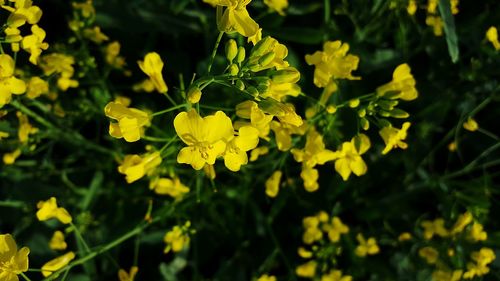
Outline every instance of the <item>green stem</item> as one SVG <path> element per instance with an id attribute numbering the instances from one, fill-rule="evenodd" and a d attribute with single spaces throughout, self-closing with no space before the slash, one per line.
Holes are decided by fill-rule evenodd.
<path id="1" fill-rule="evenodd" d="M 170 140 L 171 139 L 160 138 L 148 136 L 143 136 L 140 138 L 147 141 L 156 142 L 165 142 Z"/>
<path id="2" fill-rule="evenodd" d="M 26 276 L 22 271 L 20 274 L 26 281 L 31 281 L 31 279 Z"/>
<path id="3" fill-rule="evenodd" d="M 207 73 L 210 74 L 213 63 L 219 46 L 221 40 L 224 34 L 225 33 L 221 31 L 218 36 L 213 50 L 212 53 L 210 60 L 210 62 L 208 66 Z"/>
<path id="4" fill-rule="evenodd" d="M 488 155 L 495 150 L 500 148 L 500 142 L 499 142 L 494 145 L 493 145 L 484 151 L 477 157 L 468 164 L 462 169 L 458 171 L 448 174 L 443 176 L 442 179 L 447 179 L 463 175 L 468 173 L 474 169 L 478 161 L 482 158 Z"/>
<path id="5" fill-rule="evenodd" d="M 90 248 L 84 239 L 81 233 L 77 227 L 73 222 L 70 222 L 70 224 L 72 227 L 75 233 L 76 238 L 81 242 L 86 252 L 91 252 Z"/>
<path id="6" fill-rule="evenodd" d="M 182 105 L 177 105 L 173 107 L 171 107 L 167 109 L 153 113 L 154 114 L 151 114 L 152 117 L 164 114 L 179 109 L 186 107 L 186 104 L 180 104 Z"/>

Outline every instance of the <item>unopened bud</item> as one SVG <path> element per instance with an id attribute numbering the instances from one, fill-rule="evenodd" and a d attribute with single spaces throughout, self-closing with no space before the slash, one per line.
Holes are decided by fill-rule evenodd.
<path id="1" fill-rule="evenodd" d="M 288 68 L 276 71 L 271 77 L 273 81 L 274 82 L 278 84 L 289 83 L 295 83 L 299 81 L 300 79 L 300 72 L 296 69 L 292 67 L 288 67 Z"/>
<path id="2" fill-rule="evenodd" d="M 366 111 L 363 107 L 363 109 L 358 110 L 358 116 L 362 118 L 366 116 Z"/>
<path id="3" fill-rule="evenodd" d="M 369 129 L 370 125 L 369 121 L 365 118 L 361 118 L 359 121 L 359 123 L 362 129 L 366 131 L 367 130 Z"/>
<path id="4" fill-rule="evenodd" d="M 349 107 L 354 108 L 358 107 L 360 103 L 360 100 L 358 99 L 353 99 L 348 102 Z"/>
<path id="5" fill-rule="evenodd" d="M 229 68 L 229 72 L 231 76 L 235 76 L 239 73 L 239 69 L 237 65 L 235 64 L 231 64 Z"/>
<path id="6" fill-rule="evenodd" d="M 256 97 L 259 95 L 259 91 L 254 87 L 252 86 L 247 88 L 247 92 L 253 96 Z"/>
<path id="7" fill-rule="evenodd" d="M 240 46 L 238 49 L 238 51 L 236 59 L 237 63 L 241 64 L 245 59 L 246 55 L 246 51 L 244 47 Z"/>
<path id="8" fill-rule="evenodd" d="M 399 118 L 401 119 L 408 118 L 410 114 L 405 111 L 400 109 L 395 108 L 397 109 L 393 109 L 390 113 L 390 116 L 394 118 Z"/>
<path id="9" fill-rule="evenodd" d="M 329 105 L 326 107 L 326 111 L 330 114 L 335 114 L 337 111 L 337 107 L 333 105 Z"/>
<path id="10" fill-rule="evenodd" d="M 268 65 L 273 61 L 275 57 L 275 53 L 274 52 L 270 52 L 266 54 L 259 58 L 258 63 L 259 61 L 259 65 L 264 67 Z"/>
<path id="11" fill-rule="evenodd" d="M 241 90 L 244 90 L 245 89 L 245 85 L 243 81 L 239 80 L 237 80 L 236 83 L 236 87 Z"/>
<path id="12" fill-rule="evenodd" d="M 187 98 L 190 103 L 194 104 L 199 102 L 201 98 L 202 93 L 200 89 L 199 88 L 195 86 L 195 87 L 190 88 L 187 95 Z"/>
<path id="13" fill-rule="evenodd" d="M 398 104 L 398 101 L 394 100 L 379 100 L 378 102 L 377 100 L 377 105 L 383 109 L 386 110 L 390 111 L 391 110 Z"/>
<path id="14" fill-rule="evenodd" d="M 225 47 L 226 57 L 231 64 L 232 62 L 237 55 L 238 53 L 238 47 L 235 40 L 233 39 L 229 39 L 231 40 L 228 40 Z"/>
<path id="15" fill-rule="evenodd" d="M 387 111 L 383 110 L 379 110 L 378 113 L 380 116 L 385 117 L 390 117 L 391 115 L 391 113 Z"/>
<path id="16" fill-rule="evenodd" d="M 277 42 L 278 41 L 268 36 L 258 42 L 253 48 L 251 53 L 251 57 L 259 57 L 261 56 L 269 50 L 274 48 L 274 46 Z"/>

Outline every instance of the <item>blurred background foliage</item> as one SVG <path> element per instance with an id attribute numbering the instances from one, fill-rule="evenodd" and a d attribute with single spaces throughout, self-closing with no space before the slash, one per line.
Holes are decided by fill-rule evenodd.
<path id="1" fill-rule="evenodd" d="M 339 215 L 348 226 L 378 238 L 382 253 L 359 266 L 356 259 L 345 262 L 342 268 L 357 280 L 429 280 L 422 264 L 408 262 L 415 250 L 394 246 L 393 242 L 402 231 L 416 232 L 421 220 L 442 217 L 451 222 L 468 209 L 483 223 L 490 236 L 485 245 L 495 249 L 500 257 L 500 224 L 496 217 L 500 213 L 498 111 L 500 96 L 500 56 L 484 38 L 487 27 L 500 23 L 500 4 L 497 0 L 461 1 L 458 14 L 454 16 L 459 52 L 457 63 L 452 62 L 445 36 L 437 37 L 425 23 L 425 3 L 421 3 L 414 17 L 407 14 L 407 1 L 359 0 L 331 1 L 329 9 L 325 9 L 325 1 L 291 0 L 285 17 L 269 12 L 261 1 L 253 0 L 249 9 L 252 16 L 262 27 L 265 35 L 271 35 L 288 47 L 290 63 L 302 72 L 301 87 L 306 95 L 319 97 L 320 91 L 312 84 L 313 68 L 305 64 L 304 56 L 318 50 L 326 40 L 341 40 L 350 44 L 352 54 L 360 56 L 360 66 L 356 73 L 362 81 L 340 83 L 339 99 L 344 100 L 372 92 L 378 86 L 390 80 L 394 68 L 401 63 L 408 63 L 417 82 L 419 98 L 403 108 L 411 114 L 412 127 L 408 138 L 409 149 L 391 152 L 387 157 L 372 152 L 367 158 L 368 174 L 344 182 L 334 172 L 332 165 L 326 165 L 320 169 L 320 189 L 313 193 L 304 192 L 298 178 L 300 167 L 288 153 L 285 169 L 291 177 L 275 200 L 264 195 L 264 182 L 272 173 L 266 165 L 249 165 L 236 174 L 220 170 L 214 185 L 205 179 L 202 173 L 188 170 L 176 170 L 192 191 L 160 224 L 153 226 L 139 236 L 139 280 L 248 280 L 270 271 L 281 280 L 296 280 L 294 269 L 301 261 L 296 252 L 301 243 L 302 218 L 323 210 Z M 103 106 L 117 93 L 131 97 L 134 103 L 144 106 L 166 103 L 161 95 L 132 93 L 129 89 L 132 83 L 143 79 L 135 63 L 151 50 L 157 51 L 165 61 L 164 77 L 173 94 L 179 91 L 179 74 L 188 82 L 192 74 L 206 68 L 218 32 L 215 26 L 215 11 L 210 6 L 196 0 L 95 0 L 97 23 L 111 39 L 122 43 L 122 52 L 133 75 L 128 78 L 113 72 L 103 80 L 96 67 L 100 50 L 91 46 L 87 49 L 77 45 L 63 46 L 71 35 L 66 26 L 72 12 L 70 1 L 44 0 L 37 3 L 45 13 L 40 24 L 47 32 L 47 40 L 53 48 L 73 48 L 79 67 L 87 78 L 79 89 L 60 97 L 67 114 L 65 118 L 51 120 L 63 131 L 42 133 L 38 137 L 47 139 L 33 153 L 37 160 L 19 160 L 14 166 L 2 166 L 0 172 L 0 230 L 14 234 L 31 249 L 30 264 L 36 268 L 54 255 L 47 245 L 55 226 L 35 221 L 36 202 L 55 195 L 73 215 L 90 245 L 102 245 L 132 229 L 142 220 L 152 199 L 154 212 L 171 205 L 170 200 L 152 194 L 144 181 L 128 185 L 116 169 L 116 152 L 141 152 L 140 144 L 125 144 L 108 136 Z M 73 270 L 68 280 L 114 280 L 119 267 L 128 268 L 132 263 L 137 242 L 132 239 L 81 267 Z M 192 236 L 189 250 L 176 255 L 162 253 L 164 233 L 169 227 L 190 220 L 197 233 Z M 226 97 L 235 94 L 222 87 L 205 94 L 206 104 L 231 109 L 235 103 Z M 463 131 L 462 124 L 471 115 L 477 120 L 481 130 L 474 132 Z M 172 131 L 173 114 L 166 114 L 158 130 Z M 486 281 L 499 279 L 500 263 L 496 260 Z M 356 128 L 356 120 L 341 111 L 343 126 Z M 224 68 L 224 56 L 216 56 L 215 68 Z M 70 135 L 64 128 L 78 128 L 81 137 Z M 305 110 L 307 99 L 301 98 L 298 112 Z M 457 151 L 450 151 L 447 146 L 454 141 L 458 144 Z M 382 142 L 374 143 L 374 152 L 382 149 Z M 8 129 L 8 124 L 0 121 L 0 127 Z"/>

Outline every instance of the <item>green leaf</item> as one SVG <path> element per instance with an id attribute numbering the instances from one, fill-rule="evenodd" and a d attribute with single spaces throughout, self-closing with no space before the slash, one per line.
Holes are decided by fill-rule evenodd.
<path id="1" fill-rule="evenodd" d="M 459 56 L 458 39 L 456 33 L 454 18 L 451 11 L 450 1 L 446 0 L 439 0 L 439 9 L 444 25 L 444 31 L 446 36 L 446 40 L 448 47 L 448 49 L 452 62 L 455 63 L 458 61 Z"/>

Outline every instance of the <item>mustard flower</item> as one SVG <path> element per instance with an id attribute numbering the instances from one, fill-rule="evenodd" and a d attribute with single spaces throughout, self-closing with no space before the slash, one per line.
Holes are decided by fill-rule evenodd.
<path id="1" fill-rule="evenodd" d="M 251 126 L 244 126 L 239 129 L 238 135 L 234 137 L 231 141 L 227 143 L 225 151 L 223 155 L 225 166 L 230 170 L 234 172 L 239 171 L 241 166 L 248 164 L 248 157 L 246 152 L 253 149 L 258 145 L 259 139 L 259 131 L 255 128 Z"/>
<path id="2" fill-rule="evenodd" d="M 257 280 L 258 281 L 277 281 L 277 278 L 276 277 L 272 275 L 264 274 L 265 275 L 261 275 Z"/>
<path id="3" fill-rule="evenodd" d="M 321 281 L 352 281 L 352 276 L 342 274 L 342 271 L 338 270 L 330 270 L 330 272 L 321 276 Z"/>
<path id="4" fill-rule="evenodd" d="M 303 226 L 305 230 L 302 238 L 304 243 L 309 245 L 315 243 L 313 242 L 318 241 L 322 239 L 323 235 L 323 233 L 319 227 L 320 225 L 320 217 L 318 216 L 308 216 L 310 217 L 305 217 L 303 220 Z"/>
<path id="5" fill-rule="evenodd" d="M 373 255 L 378 254 L 380 250 L 375 239 L 376 238 L 371 237 L 366 240 L 365 239 L 361 233 L 359 233 L 356 237 L 359 243 L 355 250 L 355 254 L 360 257 L 364 257 L 367 255 Z"/>
<path id="6" fill-rule="evenodd" d="M 15 63 L 13 59 L 9 55 L 5 54 L 0 54 L 0 108 L 9 103 L 11 99 L 11 95 L 14 94 L 18 95 L 23 94 L 26 90 L 26 86 L 25 82 L 15 77 L 14 78 Z"/>
<path id="7" fill-rule="evenodd" d="M 161 58 L 157 52 L 151 52 L 145 55 L 144 61 L 138 61 L 138 64 L 141 70 L 147 75 L 148 75 L 156 90 L 161 93 L 165 93 L 169 90 L 163 78 L 162 71 L 164 64 Z"/>
<path id="8" fill-rule="evenodd" d="M 72 218 L 66 209 L 62 207 L 58 207 L 56 197 L 51 197 L 46 201 L 42 201 L 38 202 L 37 206 L 38 210 L 36 214 L 38 221 L 45 221 L 54 218 L 58 219 L 62 224 L 68 224 L 72 222 Z"/>
<path id="9" fill-rule="evenodd" d="M 28 82 L 27 87 L 26 96 L 31 99 L 35 99 L 43 94 L 48 94 L 49 92 L 49 86 L 48 82 L 37 76 L 32 76 Z"/>
<path id="10" fill-rule="evenodd" d="M 471 258 L 474 262 L 467 263 L 467 271 L 463 275 L 463 279 L 471 279 L 477 276 L 479 277 L 485 275 L 490 272 L 490 268 L 487 266 L 496 259 L 495 254 L 493 250 L 489 248 L 484 247 L 477 251 L 476 251 L 471 254 Z"/>
<path id="11" fill-rule="evenodd" d="M 88 28 L 83 30 L 83 36 L 88 39 L 92 41 L 97 44 L 100 44 L 104 42 L 109 40 L 109 37 L 102 32 L 99 26 L 95 26 L 92 28 Z"/>
<path id="12" fill-rule="evenodd" d="M 291 152 L 297 162 L 302 163 L 307 167 L 314 167 L 319 164 L 321 165 L 336 158 L 334 152 L 327 149 L 325 149 L 325 145 L 323 141 L 323 136 L 319 133 L 313 128 L 307 134 L 305 147 L 302 149 L 291 149 Z"/>
<path id="13" fill-rule="evenodd" d="M 134 281 L 135 277 L 137 274 L 139 270 L 140 269 L 136 266 L 132 266 L 130 269 L 130 271 L 128 272 L 123 269 L 121 269 L 118 271 L 118 275 L 119 281 Z"/>
<path id="14" fill-rule="evenodd" d="M 496 51 L 500 50 L 500 43 L 498 39 L 498 32 L 496 27 L 492 26 L 487 30 L 486 35 L 486 37 L 488 41 L 492 43 L 492 44 Z"/>
<path id="15" fill-rule="evenodd" d="M 276 171 L 269 177 L 265 183 L 265 189 L 266 195 L 272 198 L 276 197 L 279 191 L 280 184 L 282 175 L 282 172 L 278 170 L 279 171 Z"/>
<path id="16" fill-rule="evenodd" d="M 276 141 L 277 147 L 280 151 L 285 151 L 289 150 L 292 146 L 292 138 L 291 136 L 295 134 L 300 135 L 304 135 L 306 131 L 307 126 L 305 123 L 301 126 L 296 126 L 290 125 L 286 123 L 282 123 L 275 121 L 271 121 L 271 129 L 274 132 Z"/>
<path id="17" fill-rule="evenodd" d="M 409 15 L 413 15 L 415 14 L 417 9 L 417 5 L 416 0 L 409 0 L 408 4 L 406 10 L 407 8 L 407 12 Z"/>
<path id="18" fill-rule="evenodd" d="M 349 227 L 342 222 L 339 217 L 333 217 L 330 224 L 327 224 L 324 228 L 325 231 L 327 231 L 329 239 L 333 242 L 337 242 L 339 241 L 342 234 L 347 234 L 349 231 Z"/>
<path id="19" fill-rule="evenodd" d="M 393 128 L 392 126 L 388 126 L 383 128 L 379 131 L 380 136 L 382 137 L 386 145 L 381 154 L 386 154 L 394 148 L 398 148 L 405 149 L 408 147 L 407 143 L 403 142 L 407 136 L 407 131 L 412 124 L 409 122 L 405 122 L 401 129 Z"/>
<path id="20" fill-rule="evenodd" d="M 312 260 L 304 264 L 300 265 L 296 268 L 296 273 L 299 277 L 308 278 L 312 278 L 316 275 L 317 262 Z"/>
<path id="21" fill-rule="evenodd" d="M 462 270 L 452 270 L 454 271 L 447 270 L 437 269 L 439 270 L 435 270 L 432 274 L 432 280 L 435 281 L 457 281 L 461 280 L 463 272 Z"/>
<path id="22" fill-rule="evenodd" d="M 123 138 L 128 142 L 134 142 L 140 140 L 141 136 L 143 133 L 145 127 L 150 125 L 151 116 L 148 113 L 135 108 L 130 108 L 118 102 L 109 102 L 104 109 L 106 116 L 119 122 L 115 123 L 110 123 L 109 130 L 109 134 L 113 137 L 118 139 Z"/>
<path id="23" fill-rule="evenodd" d="M 450 234 L 454 234 L 462 232 L 468 224 L 469 225 L 472 221 L 473 223 L 473 217 L 471 213 L 467 211 L 463 214 L 459 215 L 459 216 L 456 222 L 450 231 Z"/>
<path id="24" fill-rule="evenodd" d="M 22 143 L 27 143 L 29 139 L 29 134 L 34 134 L 38 132 L 38 131 L 39 130 L 29 123 L 28 117 L 19 111 L 15 113 L 19 121 L 18 136 L 19 141 Z"/>
<path id="25" fill-rule="evenodd" d="M 10 165 L 14 164 L 17 159 L 21 154 L 21 150 L 19 148 L 9 153 L 5 153 L 3 156 L 3 161 L 5 165 Z"/>
<path id="26" fill-rule="evenodd" d="M 196 170 L 201 170 L 205 164 L 213 165 L 217 157 L 221 155 L 226 149 L 226 144 L 234 135 L 234 131 L 231 120 L 224 112 L 218 111 L 213 115 L 207 116 L 203 118 L 193 109 L 188 112 L 182 112 L 177 115 L 174 120 L 174 126 L 177 134 L 180 138 L 188 147 L 182 148 L 178 154 L 177 159 L 178 163 L 190 164 Z"/>
<path id="27" fill-rule="evenodd" d="M 236 115 L 242 118 L 250 119 L 250 123 L 246 122 L 236 122 L 235 126 L 240 127 L 250 125 L 257 129 L 259 132 L 259 137 L 264 139 L 269 140 L 270 125 L 273 118 L 273 116 L 265 113 L 263 110 L 258 107 L 258 104 L 252 101 L 246 101 L 236 105 Z"/>
<path id="28" fill-rule="evenodd" d="M 302 179 L 304 183 L 304 187 L 306 191 L 311 192 L 318 190 L 319 186 L 318 182 L 317 182 L 319 178 L 319 173 L 317 169 L 307 167 L 303 165 L 302 170 L 300 176 Z"/>
<path id="29" fill-rule="evenodd" d="M 237 32 L 245 37 L 249 37 L 255 35 L 259 29 L 259 25 L 251 18 L 246 8 L 246 7 L 252 0 L 202 0 L 206 3 L 216 6 L 217 10 L 217 24 L 218 28 L 221 32 L 232 33 Z"/>
<path id="30" fill-rule="evenodd" d="M 475 242 L 487 240 L 488 237 L 487 232 L 486 233 L 483 229 L 483 225 L 479 223 L 476 222 L 475 221 L 470 229 L 467 238 Z"/>
<path id="31" fill-rule="evenodd" d="M 122 163 L 118 168 L 118 171 L 126 176 L 127 183 L 131 183 L 138 180 L 144 176 L 151 173 L 157 166 L 161 164 L 162 160 L 161 156 L 159 152 L 156 151 L 142 156 L 136 155 L 126 155 Z"/>
<path id="32" fill-rule="evenodd" d="M 49 242 L 49 247 L 54 250 L 64 250 L 67 248 L 67 244 L 65 241 L 64 233 L 60 231 L 55 231 L 50 241 Z"/>
<path id="33" fill-rule="evenodd" d="M 167 253 L 171 251 L 175 253 L 179 252 L 188 247 L 190 242 L 190 238 L 189 235 L 188 230 L 190 226 L 190 222 L 188 221 L 182 226 L 174 226 L 173 229 L 167 232 L 164 237 L 164 242 L 167 244 L 165 250 L 164 248 L 164 253 Z"/>
<path id="34" fill-rule="evenodd" d="M 463 124 L 463 128 L 469 131 L 473 132 L 477 130 L 478 130 L 479 126 L 476 120 L 471 117 L 469 117 Z"/>
<path id="35" fill-rule="evenodd" d="M 46 277 L 50 276 L 53 273 L 61 269 L 67 265 L 75 258 L 75 253 L 71 251 L 50 261 L 44 264 L 41 268 L 43 276 Z"/>
<path id="36" fill-rule="evenodd" d="M 399 95 L 393 97 L 395 98 L 399 98 L 406 101 L 415 100 L 418 96 L 418 92 L 416 88 L 415 89 L 416 82 L 411 72 L 411 67 L 407 64 L 402 64 L 395 68 L 393 73 L 393 77 L 392 81 L 386 84 L 381 86 L 376 89 L 377 94 L 382 96 L 389 92 L 399 92 Z"/>
<path id="37" fill-rule="evenodd" d="M 371 144 L 369 138 L 365 135 L 361 134 L 356 136 L 349 142 L 344 142 L 342 145 L 341 150 L 335 152 L 335 170 L 340 174 L 344 181 L 348 181 L 347 180 L 352 172 L 359 177 L 367 172 L 367 167 L 361 156 L 363 154 L 370 148 Z M 359 147 L 357 147 L 357 143 L 359 143 Z"/>
<path id="38" fill-rule="evenodd" d="M 9 234 L 0 234 L 0 280 L 11 281 L 18 281 L 19 279 L 17 275 L 27 271 L 29 267 L 29 263 L 28 256 L 30 252 L 29 248 L 25 247 L 18 250 L 16 243 L 12 236 Z"/>
<path id="39" fill-rule="evenodd" d="M 434 264 L 437 262 L 439 255 L 438 251 L 434 248 L 429 246 L 428 246 L 421 248 L 418 252 L 420 257 L 421 257 L 426 260 L 427 263 L 430 264 Z"/>
<path id="40" fill-rule="evenodd" d="M 260 156 L 265 155 L 269 153 L 269 148 L 266 146 L 262 146 L 254 149 L 250 152 L 250 157 L 249 161 L 252 162 L 256 161 Z"/>
<path id="41" fill-rule="evenodd" d="M 150 189 L 153 189 L 156 194 L 163 195 L 168 195 L 173 198 L 178 199 L 182 198 L 182 196 L 190 191 L 189 187 L 185 186 L 180 180 L 179 178 L 175 177 L 171 179 L 165 178 L 158 178 L 151 181 L 150 185 Z"/>
<path id="42" fill-rule="evenodd" d="M 38 59 L 42 52 L 42 50 L 46 50 L 49 46 L 47 42 L 43 42 L 46 36 L 46 32 L 41 28 L 37 25 L 33 25 L 31 28 L 32 34 L 24 37 L 21 43 L 21 47 L 30 54 L 29 60 L 32 64 L 37 65 Z"/>
<path id="43" fill-rule="evenodd" d="M 62 91 L 66 91 L 70 88 L 74 88 L 78 87 L 79 83 L 77 80 L 72 79 L 75 71 L 73 65 L 75 64 L 75 60 L 72 56 L 64 54 L 58 53 L 53 53 L 46 55 L 42 56 L 40 60 L 40 66 L 46 76 L 50 76 L 54 74 L 59 74 L 57 82 L 58 88 L 62 90 Z"/>
<path id="44" fill-rule="evenodd" d="M 343 79 L 356 80 L 361 78 L 352 76 L 351 72 L 357 69 L 359 61 L 359 57 L 351 54 L 346 54 L 349 50 L 349 45 L 338 40 L 336 41 L 329 41 L 324 43 L 323 51 L 317 51 L 311 55 L 306 55 L 305 59 L 308 65 L 315 65 L 314 78 L 314 83 L 318 88 L 323 88 L 334 82 L 333 79 Z"/>
<path id="45" fill-rule="evenodd" d="M 284 10 L 287 8 L 288 8 L 289 2 L 288 4 L 288 0 L 264 0 L 264 4 L 266 4 L 271 10 L 275 11 L 282 16 L 286 15 L 285 14 Z"/>
<path id="46" fill-rule="evenodd" d="M 445 223 L 443 219 L 442 218 L 438 218 L 433 221 L 430 221 L 426 220 L 421 223 L 421 227 L 425 229 L 424 230 L 423 235 L 426 240 L 430 240 L 435 235 L 437 235 L 441 237 L 448 237 L 450 233 L 449 232 L 445 227 L 444 224 Z"/>
<path id="47" fill-rule="evenodd" d="M 435 36 L 439 37 L 443 35 L 443 23 L 442 19 L 439 16 L 429 15 L 426 17 L 426 21 L 425 21 L 427 25 L 432 27 L 433 28 L 433 32 Z"/>

